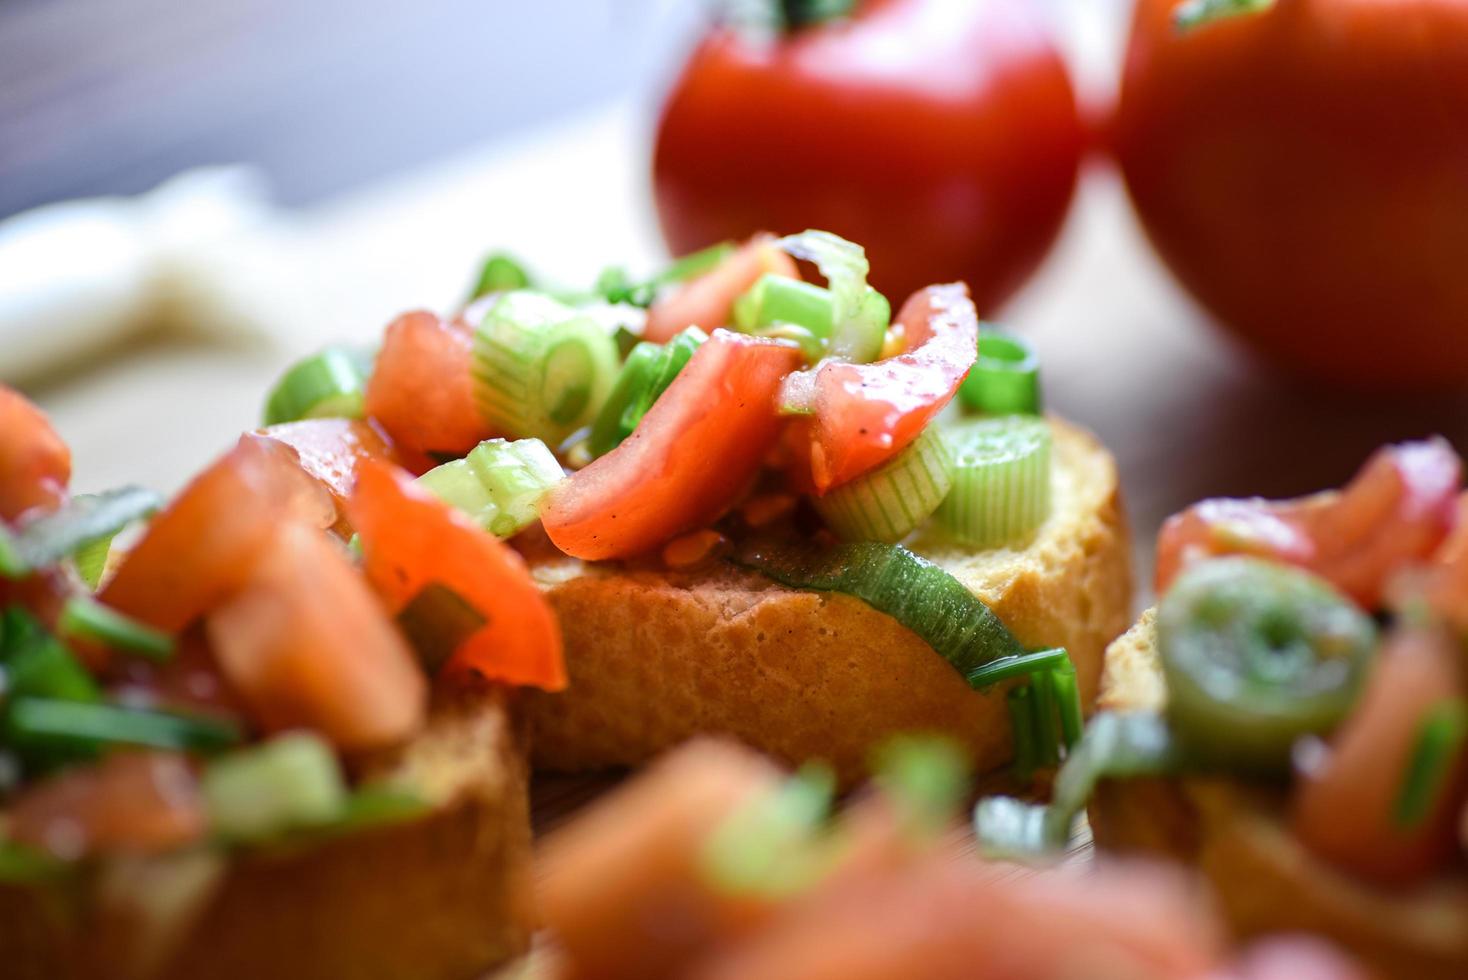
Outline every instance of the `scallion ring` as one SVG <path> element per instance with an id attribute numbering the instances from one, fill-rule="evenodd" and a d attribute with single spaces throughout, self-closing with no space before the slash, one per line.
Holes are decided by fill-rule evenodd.
<path id="1" fill-rule="evenodd" d="M 1016 336 L 985 327 L 979 331 L 978 358 L 958 391 L 960 403 L 969 410 L 991 415 L 1023 414 L 1038 415 L 1043 411 L 1039 371 L 1039 360 L 1030 344 Z"/>

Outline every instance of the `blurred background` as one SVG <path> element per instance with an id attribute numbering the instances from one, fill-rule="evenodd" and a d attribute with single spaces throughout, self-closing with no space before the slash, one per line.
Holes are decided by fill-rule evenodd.
<path id="1" fill-rule="evenodd" d="M 335 339 L 370 339 L 402 308 L 453 306 L 489 249 L 508 248 L 559 281 L 586 281 L 609 262 L 649 271 L 667 254 L 655 219 L 649 173 L 657 109 L 705 25 L 709 6 L 694 0 L 312 0 L 0 0 L 0 377 L 38 399 L 74 446 L 79 490 L 135 481 L 171 489 L 256 419 L 267 384 L 292 357 Z M 1096 430 L 1117 452 L 1138 531 L 1138 564 L 1146 575 L 1153 531 L 1166 514 L 1206 494 L 1295 494 L 1342 482 L 1377 443 L 1441 430 L 1462 440 L 1467 403 L 1458 395 L 1401 394 L 1369 398 L 1276 373 L 1215 329 L 1152 254 L 1112 165 L 1090 159 L 1056 245 L 1014 298 L 995 311 L 1041 350 L 1050 405 Z M 1114 96 L 1130 0 L 1033 0 L 1067 62 L 1082 105 L 1093 120 Z"/>

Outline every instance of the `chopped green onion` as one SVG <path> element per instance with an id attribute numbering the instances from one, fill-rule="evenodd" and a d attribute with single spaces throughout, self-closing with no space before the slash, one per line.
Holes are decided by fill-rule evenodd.
<path id="1" fill-rule="evenodd" d="M 958 396 L 963 406 L 971 410 L 991 415 L 1036 415 L 1041 413 L 1042 407 L 1038 357 L 1028 343 L 1015 336 L 985 328 L 980 331 L 978 343 L 979 356 L 959 389 Z"/>
<path id="2" fill-rule="evenodd" d="M 972 671 L 969 676 L 970 683 L 978 689 L 985 689 L 1001 681 L 1020 676 L 1027 676 L 1054 669 L 1070 662 L 1067 651 L 1063 648 L 1055 648 L 1001 658 Z"/>
<path id="3" fill-rule="evenodd" d="M 1020 644 L 993 612 L 950 573 L 900 546 L 871 542 L 847 543 L 824 549 L 791 544 L 753 542 L 735 554 L 736 562 L 761 572 L 783 585 L 810 591 L 833 591 L 853 596 L 912 630 L 968 680 L 976 671 L 996 659 L 1025 653 Z"/>
<path id="4" fill-rule="evenodd" d="M 942 436 L 929 426 L 907 447 L 885 464 L 821 495 L 811 498 L 811 502 L 830 528 L 845 540 L 896 542 L 912 531 L 939 507 L 952 488 L 953 463 L 950 449 Z"/>
<path id="5" fill-rule="evenodd" d="M 807 763 L 777 791 L 754 800 L 729 815 L 706 840 L 700 854 L 700 867 L 709 881 L 729 894 L 778 897 L 796 893 L 811 884 L 828 868 L 829 855 L 810 845 L 830 812 L 835 790 L 835 778 L 830 768 L 820 763 Z"/>
<path id="6" fill-rule="evenodd" d="M 437 496 L 465 513 L 487 531 L 501 538 L 514 535 L 537 519 L 540 502 L 549 489 L 564 479 L 564 472 L 554 456 L 538 438 L 512 441 L 494 439 L 481 442 L 465 458 L 442 464 L 422 475 L 418 481 Z"/>
<path id="7" fill-rule="evenodd" d="M 73 561 L 78 574 L 90 589 L 96 591 L 106 570 L 107 562 L 111 552 L 111 545 L 116 535 L 109 535 L 82 546 L 73 554 Z"/>
<path id="8" fill-rule="evenodd" d="M 423 587 L 397 614 L 397 623 L 430 676 L 436 676 L 466 638 L 484 626 L 485 616 L 455 591 L 436 581 Z"/>
<path id="9" fill-rule="evenodd" d="M 512 257 L 504 253 L 493 253 L 485 259 L 475 284 L 469 295 L 467 302 L 471 302 L 488 294 L 529 288 L 532 284 L 532 279 L 522 264 Z"/>
<path id="10" fill-rule="evenodd" d="M 88 596 L 73 596 L 66 601 L 57 622 L 58 631 L 64 636 L 91 639 L 116 649 L 160 660 L 168 658 L 174 650 L 174 640 L 169 634 L 136 621 Z"/>
<path id="11" fill-rule="evenodd" d="M 1069 839 L 1076 817 L 1085 807 L 1101 779 L 1175 773 L 1184 759 L 1164 719 L 1152 713 L 1106 713 L 1094 717 L 1080 742 L 1057 774 L 1050 806 L 1034 805 L 1003 796 L 983 799 L 975 810 L 975 829 L 981 850 L 988 856 L 1019 858 L 1040 857 L 1063 848 Z"/>
<path id="12" fill-rule="evenodd" d="M 0 839 L 0 882 L 11 884 L 28 884 L 58 875 L 70 869 L 72 865 L 46 852 L 12 841 Z"/>
<path id="13" fill-rule="evenodd" d="M 1033 690 L 1036 724 L 1036 752 L 1038 764 L 1046 768 L 1058 765 L 1060 761 L 1058 730 L 1059 725 L 1057 700 L 1049 671 L 1040 671 L 1031 677 L 1029 685 Z"/>
<path id="14" fill-rule="evenodd" d="M 834 307 L 829 346 L 829 354 L 840 359 L 862 363 L 873 361 L 880 355 L 892 310 L 885 297 L 866 284 L 869 265 L 862 247 L 828 232 L 809 230 L 779 240 L 780 247 L 796 258 L 813 262 L 827 280 Z"/>
<path id="15" fill-rule="evenodd" d="M 325 829 L 333 833 L 343 833 L 400 822 L 422 816 L 430 807 L 420 794 L 391 784 L 363 785 L 349 795 L 340 815 Z"/>
<path id="16" fill-rule="evenodd" d="M 368 377 L 371 372 L 371 360 L 360 352 L 338 347 L 330 347 L 291 365 L 269 393 L 263 412 L 263 424 L 268 426 L 315 418 L 360 418 L 363 413 L 363 399 Z"/>
<path id="17" fill-rule="evenodd" d="M 1452 697 L 1434 704 L 1421 723 L 1393 811 L 1394 823 L 1407 831 L 1418 827 L 1428 818 L 1437 802 L 1468 737 L 1468 704 L 1462 697 Z"/>
<path id="18" fill-rule="evenodd" d="M 18 606 L 11 606 L 3 615 L 3 642 L 0 646 L 0 670 L 4 677 L 4 692 L 10 698 L 33 696 L 74 701 L 96 701 L 101 696 L 96 682 L 65 646 L 47 631 L 30 613 Z"/>
<path id="19" fill-rule="evenodd" d="M 1173 17 L 1174 28 L 1180 33 L 1186 32 L 1216 20 L 1260 11 L 1272 8 L 1276 0 L 1187 0 L 1176 8 Z"/>
<path id="20" fill-rule="evenodd" d="M 622 368 L 612 389 L 593 422 L 586 449 L 594 459 L 612 450 L 633 432 L 651 406 L 673 381 L 707 337 L 698 327 L 688 327 L 662 345 L 641 341 L 632 350 Z"/>
<path id="21" fill-rule="evenodd" d="M 237 744 L 242 736 L 237 724 L 222 719 L 133 709 L 109 704 L 20 696 L 9 703 L 2 725 L 6 743 L 24 754 L 47 757 L 88 758 L 107 746 L 135 746 L 212 753 Z"/>
<path id="22" fill-rule="evenodd" d="M 976 548 L 1003 547 L 1024 539 L 1044 523 L 1051 510 L 1051 429 L 1042 417 L 1012 415 L 961 421 L 942 430 L 953 457 L 953 487 L 935 513 L 938 523 L 960 543 Z"/>
<path id="23" fill-rule="evenodd" d="M 518 290 L 501 296 L 475 331 L 474 368 L 477 398 L 484 417 L 495 429 L 515 438 L 537 438 L 557 446 L 571 433 L 589 423 L 606 399 L 617 371 L 616 346 L 609 333 L 590 318 L 545 295 Z"/>
<path id="24" fill-rule="evenodd" d="M 1028 784 L 1038 766 L 1037 748 L 1035 734 L 1039 726 L 1035 708 L 1033 692 L 1030 685 L 1025 684 L 1011 688 L 1007 695 L 1012 737 L 1014 748 L 1013 773 L 1018 782 Z"/>
<path id="25" fill-rule="evenodd" d="M 755 335 L 784 337 L 800 343 L 809 362 L 818 361 L 825 353 L 833 331 L 835 311 L 834 297 L 828 289 L 796 279 L 774 274 L 765 274 L 758 279 L 752 287 L 735 300 L 732 312 L 734 324 L 740 331 Z"/>
<path id="26" fill-rule="evenodd" d="M 711 270 L 736 251 L 736 247 L 732 242 L 723 241 L 677 258 L 652 280 L 659 284 L 664 284 L 687 281 Z"/>
<path id="27" fill-rule="evenodd" d="M 1083 734 L 1084 723 L 1075 665 L 1067 655 L 1062 663 L 1051 669 L 1050 676 L 1060 714 L 1060 725 L 1062 744 L 1068 753 L 1073 751 Z"/>
<path id="28" fill-rule="evenodd" d="M 93 495 L 78 495 L 59 508 L 27 522 L 16 538 L 20 555 L 30 568 L 40 568 L 56 564 L 89 544 L 111 536 L 133 521 L 149 516 L 162 506 L 164 500 L 154 491 L 134 486 L 129 486 Z"/>
<path id="29" fill-rule="evenodd" d="M 281 735 L 260 744 L 216 757 L 207 767 L 202 780 L 202 791 L 214 833 L 225 840 L 252 842 L 267 840 L 289 830 L 326 824 L 338 819 L 345 809 L 349 794 L 336 754 L 320 736 L 305 731 Z"/>
<path id="30" fill-rule="evenodd" d="M 674 261 L 661 272 L 646 281 L 634 282 L 623 267 L 609 267 L 601 273 L 594 288 L 595 292 L 611 303 L 622 303 L 644 308 L 652 304 L 662 287 L 694 278 L 712 269 L 736 249 L 731 242 L 723 242 L 684 256 Z"/>
<path id="31" fill-rule="evenodd" d="M 30 568 L 21 553 L 19 539 L 4 523 L 0 521 L 0 578 L 18 580 L 29 574 Z"/>
<path id="32" fill-rule="evenodd" d="M 952 739 L 939 736 L 901 735 L 888 740 L 877 751 L 873 760 L 874 782 L 897 809 L 901 826 L 914 837 L 925 838 L 941 831 L 949 825 L 967 791 L 971 774 L 971 761 L 962 746 Z"/>

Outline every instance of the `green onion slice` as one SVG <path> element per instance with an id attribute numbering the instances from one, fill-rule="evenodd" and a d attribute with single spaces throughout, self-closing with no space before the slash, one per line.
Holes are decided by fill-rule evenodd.
<path id="1" fill-rule="evenodd" d="M 978 342 L 979 356 L 958 391 L 960 403 L 970 410 L 992 415 L 1026 414 L 1037 415 L 1042 412 L 1042 405 L 1038 357 L 1028 343 L 1015 336 L 987 328 L 981 328 Z"/>
<path id="2" fill-rule="evenodd" d="M 793 257 L 813 262 L 827 280 L 834 306 L 829 344 L 830 355 L 844 360 L 865 363 L 875 360 L 880 354 L 891 315 L 890 303 L 866 282 L 870 267 L 862 247 L 828 232 L 808 230 L 779 240 L 779 246 Z"/>
<path id="3" fill-rule="evenodd" d="M 780 275 L 767 273 L 759 278 L 747 291 L 735 300 L 732 311 L 733 323 L 741 332 L 763 336 L 774 336 L 794 340 L 801 345 L 808 362 L 814 363 L 824 356 L 834 329 L 835 299 L 830 290 L 810 283 Z"/>
<path id="4" fill-rule="evenodd" d="M 698 327 L 688 327 L 662 345 L 641 341 L 630 352 L 611 391 L 592 424 L 586 447 L 593 459 L 612 450 L 630 435 L 655 401 L 669 386 L 707 337 Z"/>
<path id="5" fill-rule="evenodd" d="M 1065 847 L 1077 819 L 1101 779 L 1170 774 L 1178 770 L 1183 757 L 1165 721 L 1151 713 L 1105 713 L 1097 715 L 1056 777 L 1051 804 L 1045 807 L 1002 796 L 983 799 L 975 810 L 975 828 L 981 851 L 990 856 L 1021 859 L 1043 857 Z"/>
<path id="6" fill-rule="evenodd" d="M 474 369 L 476 394 L 482 413 L 493 428 L 513 438 L 538 438 L 551 445 L 559 445 L 574 431 L 590 423 L 610 391 L 617 369 L 616 345 L 609 333 L 591 318 L 547 296 L 529 291 L 513 291 L 499 297 L 476 330 L 474 344 Z"/>
<path id="7" fill-rule="evenodd" d="M 105 572 L 111 552 L 111 545 L 116 535 L 108 535 L 80 547 L 73 555 L 73 562 L 79 575 L 89 588 L 95 591 L 98 587 Z"/>
<path id="8" fill-rule="evenodd" d="M 722 242 L 677 259 L 655 276 L 640 282 L 633 281 L 622 267 L 609 267 L 602 272 L 593 291 L 611 303 L 621 303 L 644 308 L 650 306 L 663 287 L 692 279 L 712 269 L 735 251 L 736 247 L 732 242 Z"/>
<path id="9" fill-rule="evenodd" d="M 0 882 L 14 884 L 29 884 L 59 876 L 73 869 L 74 865 L 43 851 L 12 841 L 0 840 Z"/>
<path id="10" fill-rule="evenodd" d="M 1266 10 L 1274 6 L 1275 0 L 1186 0 L 1176 8 L 1173 17 L 1174 28 L 1180 33 L 1187 32 L 1216 20 Z"/>
<path id="11" fill-rule="evenodd" d="M 888 740 L 875 753 L 872 766 L 874 783 L 896 808 L 900 825 L 909 836 L 919 840 L 926 839 L 948 827 L 968 790 L 972 769 L 971 759 L 962 746 L 953 739 L 940 736 L 901 735 Z"/>
<path id="12" fill-rule="evenodd" d="M 31 570 L 21 553 L 21 545 L 16 535 L 4 522 L 0 522 L 0 578 L 15 580 L 25 577 Z"/>
<path id="13" fill-rule="evenodd" d="M 237 744 L 243 735 L 236 724 L 224 719 L 141 710 L 108 704 L 25 696 L 12 699 L 5 713 L 2 730 L 7 744 L 23 754 L 48 758 L 89 758 L 108 746 L 132 746 L 213 753 Z"/>
<path id="14" fill-rule="evenodd" d="M 529 288 L 533 285 L 531 277 L 520 261 L 505 253 L 492 253 L 483 261 L 478 278 L 467 299 L 466 304 L 492 293 L 504 292 Z"/>
<path id="15" fill-rule="evenodd" d="M 539 439 L 502 440 L 492 439 L 480 443 L 465 458 L 442 464 L 422 475 L 418 481 L 436 495 L 465 513 L 486 530 L 500 537 L 512 536 L 537 520 L 539 504 L 549 489 L 564 479 L 564 472 L 552 453 Z"/>
<path id="16" fill-rule="evenodd" d="M 29 567 L 38 568 L 54 565 L 84 547 L 115 534 L 129 523 L 151 515 L 163 505 L 163 498 L 155 492 L 135 485 L 92 495 L 78 495 L 58 509 L 27 521 L 16 537 L 17 551 Z"/>
<path id="17" fill-rule="evenodd" d="M 935 513 L 937 522 L 958 542 L 976 548 L 1003 547 L 1023 540 L 1043 524 L 1051 511 L 1051 460 L 1052 434 L 1048 423 L 1041 417 L 1014 415 L 960 421 L 941 430 L 953 456 L 953 487 Z"/>
<path id="18" fill-rule="evenodd" d="M 263 424 L 267 426 L 314 418 L 361 418 L 363 414 L 363 398 L 373 359 L 362 352 L 339 347 L 331 347 L 295 363 L 284 373 L 268 395 L 263 412 Z"/>
<path id="19" fill-rule="evenodd" d="M 1070 662 L 1068 652 L 1063 648 L 1055 648 L 997 659 L 972 672 L 969 679 L 976 688 L 985 689 L 1001 681 L 1017 677 L 1028 677 L 1041 672 L 1047 672 Z"/>
<path id="20" fill-rule="evenodd" d="M 836 781 L 830 768 L 820 763 L 806 763 L 783 787 L 768 795 L 752 801 L 730 814 L 705 841 L 700 853 L 700 867 L 707 880 L 728 894 L 770 897 L 787 896 L 808 887 L 829 868 L 830 850 L 812 845 L 831 811 Z"/>
<path id="21" fill-rule="evenodd" d="M 858 599 L 910 628 L 968 680 L 981 668 L 997 659 L 1024 654 L 1021 645 L 992 611 L 949 572 L 900 546 L 871 542 L 848 543 L 825 549 L 781 543 L 753 543 L 736 552 L 735 560 L 787 586 L 803 590 L 840 592 Z"/>
<path id="22" fill-rule="evenodd" d="M 953 479 L 953 459 L 948 445 L 934 427 L 928 426 L 911 444 L 892 459 L 878 468 L 811 499 L 813 505 L 831 529 L 846 540 L 897 542 L 915 529 L 935 511 L 950 493 Z"/>
<path id="23" fill-rule="evenodd" d="M 27 611 L 19 606 L 11 606 L 0 619 L 0 673 L 3 673 L 5 695 L 11 698 L 34 696 L 64 700 L 93 702 L 101 697 L 94 679 L 59 640 L 53 636 Z"/>
<path id="24" fill-rule="evenodd" d="M 1431 707 L 1421 724 L 1393 811 L 1394 821 L 1398 827 L 1409 830 L 1419 827 L 1432 812 L 1468 736 L 1468 702 L 1459 696 L 1442 700 Z"/>
<path id="25" fill-rule="evenodd" d="M 64 636 L 90 639 L 122 651 L 138 654 L 156 660 L 167 659 L 174 651 L 174 640 L 169 634 L 132 619 L 88 596 L 77 595 L 67 600 L 58 619 L 58 630 Z"/>
<path id="26" fill-rule="evenodd" d="M 345 809 L 349 795 L 346 782 L 334 750 L 318 735 L 307 732 L 292 732 L 215 758 L 206 768 L 202 781 L 202 791 L 214 833 L 225 840 L 251 842 L 267 840 L 290 830 L 327 824 L 339 818 Z"/>

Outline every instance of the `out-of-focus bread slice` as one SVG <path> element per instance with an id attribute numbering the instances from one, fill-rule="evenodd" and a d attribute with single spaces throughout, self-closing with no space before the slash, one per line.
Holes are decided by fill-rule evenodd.
<path id="1" fill-rule="evenodd" d="M 525 951 L 533 928 L 526 763 L 504 693 L 482 694 L 443 706 L 415 742 L 367 764 L 373 773 L 415 789 L 431 807 L 424 816 L 328 838 L 233 855 L 179 854 L 162 857 L 109 860 L 63 880 L 42 885 L 0 884 L 0 975 L 13 980 L 309 980 L 467 980 Z M 202 897 L 169 910 L 170 898 L 194 887 Z"/>
<path id="2" fill-rule="evenodd" d="M 892 733 L 923 730 L 950 734 L 969 746 L 981 768 L 995 768 L 1011 756 L 1009 724 L 1003 692 L 977 693 L 938 654 L 907 628 L 851 596 L 795 591 L 726 564 L 693 573 L 634 571 L 545 558 L 532 565 L 563 625 L 570 682 L 565 694 L 529 696 L 535 766 L 560 771 L 583 771 L 637 764 L 697 733 L 727 733 L 787 763 L 825 758 L 848 786 L 863 776 L 871 748 Z M 1029 541 L 1017 547 L 968 553 L 920 532 L 912 548 L 957 575 L 1028 647 L 1065 646 L 1071 653 L 1087 703 L 1096 691 L 1103 648 L 1130 620 L 1131 582 L 1128 541 L 1114 460 L 1091 434 L 1054 418 L 1053 514 Z"/>
<path id="3" fill-rule="evenodd" d="M 1460 872 L 1406 891 L 1385 891 L 1353 878 L 1314 857 L 1289 832 L 1284 820 L 1285 794 L 1222 778 L 1123 779 L 1102 783 L 1093 799 L 1090 814 L 1094 837 L 1100 848 L 1164 853 L 1199 866 L 1213 886 L 1232 928 L 1242 937 L 1302 929 L 1327 935 L 1383 976 L 1424 978 L 1468 976 L 1468 883 Z M 1108 648 L 1097 709 L 1118 711 L 1157 710 L 1166 704 L 1166 690 L 1159 663 L 1152 611 L 1146 612 L 1138 623 Z"/>

